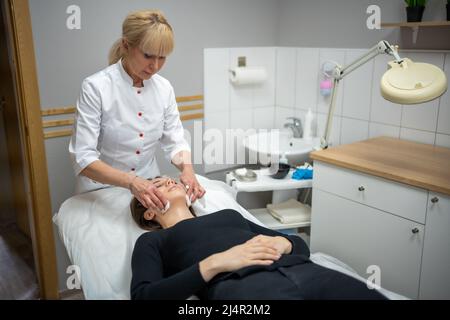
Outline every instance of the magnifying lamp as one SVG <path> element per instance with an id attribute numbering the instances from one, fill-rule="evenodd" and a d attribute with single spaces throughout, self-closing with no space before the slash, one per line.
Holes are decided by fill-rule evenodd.
<path id="1" fill-rule="evenodd" d="M 397 47 L 392 46 L 386 41 L 381 41 L 363 55 L 347 66 L 343 67 L 336 65 L 331 76 L 334 80 L 333 88 L 324 136 L 321 139 L 321 149 L 327 149 L 335 106 L 336 95 L 339 82 L 346 76 L 379 54 L 388 54 L 394 57 L 395 61 L 388 62 L 388 69 L 382 77 L 380 87 L 383 98 L 392 102 L 405 105 L 422 103 L 433 100 L 444 94 L 447 89 L 447 80 L 443 71 L 439 68 L 431 64 L 414 62 L 407 58 L 402 59 L 398 54 Z"/>

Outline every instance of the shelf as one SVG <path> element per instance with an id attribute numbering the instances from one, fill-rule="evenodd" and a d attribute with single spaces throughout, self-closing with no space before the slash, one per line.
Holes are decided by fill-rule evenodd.
<path id="1" fill-rule="evenodd" d="M 381 23 L 381 27 L 384 28 L 404 28 L 404 27 L 413 29 L 412 30 L 412 34 L 413 40 L 412 38 L 414 45 L 417 41 L 418 33 L 420 27 L 441 27 L 450 26 L 450 21 L 423 21 L 421 22 L 407 22 L 385 23 Z"/>
<path id="2" fill-rule="evenodd" d="M 257 209 L 252 209 L 248 210 L 254 217 L 260 221 L 268 228 L 274 230 L 279 230 L 295 228 L 307 227 L 311 226 L 310 217 L 308 221 L 302 222 L 285 224 L 280 222 L 273 217 L 266 208 L 259 208 Z M 310 212 L 309 215 L 310 216 Z"/>
<path id="3" fill-rule="evenodd" d="M 407 22 L 387 23 L 381 23 L 381 27 L 388 28 L 405 27 L 409 27 L 413 28 L 418 27 L 431 27 L 446 26 L 450 26 L 450 21 L 424 21 L 420 22 Z"/>
<path id="4" fill-rule="evenodd" d="M 292 174 L 294 172 L 293 168 L 284 179 L 275 179 L 270 177 L 269 168 L 258 170 L 253 170 L 257 175 L 257 180 L 253 182 L 245 182 L 237 180 L 231 172 L 226 174 L 226 182 L 234 189 L 239 192 L 252 192 L 269 191 L 290 190 L 295 189 L 308 188 L 312 187 L 312 179 L 306 180 L 296 180 L 291 178 Z"/>

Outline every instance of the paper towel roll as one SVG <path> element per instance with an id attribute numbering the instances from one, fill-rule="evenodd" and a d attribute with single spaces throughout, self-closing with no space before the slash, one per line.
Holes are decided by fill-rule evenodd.
<path id="1" fill-rule="evenodd" d="M 263 82 L 267 79 L 267 73 L 265 68 L 261 67 L 238 67 L 230 70 L 231 75 L 230 76 L 230 81 L 235 85 L 242 85 L 259 84 Z"/>

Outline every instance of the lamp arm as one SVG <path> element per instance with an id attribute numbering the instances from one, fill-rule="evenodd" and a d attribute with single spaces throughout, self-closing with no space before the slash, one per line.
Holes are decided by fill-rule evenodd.
<path id="1" fill-rule="evenodd" d="M 337 89 L 340 81 L 346 76 L 355 70 L 375 57 L 380 54 L 388 54 L 394 57 L 395 61 L 400 64 L 404 61 L 398 56 L 397 47 L 390 45 L 387 41 L 381 40 L 378 44 L 371 48 L 368 52 L 361 56 L 351 63 L 345 67 L 337 66 L 336 67 L 333 74 L 334 82 L 330 104 L 325 131 L 323 136 L 321 139 L 321 144 L 320 148 L 324 149 L 328 148 L 328 143 L 329 137 L 331 130 L 337 92 Z"/>
<path id="2" fill-rule="evenodd" d="M 380 54 L 388 54 L 394 57 L 397 63 L 402 63 L 403 61 L 398 54 L 396 47 L 391 45 L 386 41 L 383 40 L 373 47 L 366 53 L 358 58 L 354 61 L 348 65 L 342 68 L 338 71 L 336 71 L 335 76 L 340 80 L 355 70 Z"/>

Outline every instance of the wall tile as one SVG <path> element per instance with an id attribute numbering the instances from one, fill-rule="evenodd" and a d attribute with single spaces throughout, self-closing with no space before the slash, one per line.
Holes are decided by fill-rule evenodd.
<path id="1" fill-rule="evenodd" d="M 391 56 L 383 54 L 376 57 L 374 61 L 374 69 L 372 87 L 371 100 L 371 105 L 370 120 L 377 122 L 396 126 L 400 126 L 401 121 L 402 105 L 396 104 L 384 99 L 381 94 L 380 83 L 381 79 L 383 75 L 387 70 L 387 63 L 393 60 Z"/>
<path id="2" fill-rule="evenodd" d="M 450 134 L 450 89 L 447 89 L 446 93 L 440 98 L 439 114 L 437 132 L 441 133 Z M 447 53 L 445 57 L 445 65 L 444 70 L 446 74 L 448 83 L 450 86 L 450 53 Z"/>
<path id="3" fill-rule="evenodd" d="M 314 112 L 317 108 L 317 101 L 319 93 L 319 75 L 320 71 L 319 62 L 319 49 L 315 48 L 301 48 L 297 50 L 296 80 L 295 89 L 296 93 L 295 104 L 296 108 L 307 110 L 311 108 Z"/>
<path id="4" fill-rule="evenodd" d="M 372 138 L 380 136 L 386 136 L 395 138 L 399 138 L 400 136 L 400 127 L 383 124 L 371 122 L 369 124 L 369 138 Z"/>
<path id="5" fill-rule="evenodd" d="M 324 62 L 329 61 L 333 61 L 343 66 L 345 65 L 345 50 L 341 49 L 320 49 L 319 62 L 319 73 Z M 344 80 L 340 82 L 338 89 L 336 101 L 336 105 L 334 115 L 342 115 L 343 90 L 345 82 Z M 318 94 L 318 109 L 317 111 L 321 113 L 327 113 L 329 109 L 330 99 L 331 101 L 331 95 L 327 97 L 323 97 L 322 95 Z M 319 82 L 324 78 L 320 73 Z"/>
<path id="6" fill-rule="evenodd" d="M 228 110 L 229 106 L 229 74 L 228 70 L 229 56 L 229 49 L 205 49 L 204 54 L 204 97 L 205 111 L 208 110 L 209 112 L 224 111 Z"/>
<path id="7" fill-rule="evenodd" d="M 258 108 L 254 108 L 253 111 L 253 124 L 255 129 L 270 129 L 274 128 L 275 124 L 274 118 L 275 114 L 275 107 L 260 107 Z"/>
<path id="8" fill-rule="evenodd" d="M 353 119 L 342 117 L 341 136 L 341 144 L 346 144 L 368 139 L 369 133 L 369 122 L 367 121 Z"/>
<path id="9" fill-rule="evenodd" d="M 318 136 L 317 132 L 318 128 L 317 119 L 317 114 L 316 112 L 312 112 L 313 114 L 313 119 L 311 127 L 311 134 L 313 137 L 317 137 Z M 303 130 L 305 126 L 305 121 L 306 115 L 308 111 L 300 109 L 295 109 L 295 114 L 294 116 L 300 119 L 301 119 Z"/>
<path id="10" fill-rule="evenodd" d="M 246 130 L 249 129 L 254 128 L 253 123 L 253 112 L 252 108 L 249 109 L 233 110 L 230 115 L 230 124 L 229 128 L 234 129 L 242 129 Z"/>
<path id="11" fill-rule="evenodd" d="M 286 107 L 294 107 L 295 102 L 296 84 L 296 77 L 295 70 L 294 66 L 296 65 L 296 54 L 297 50 L 294 48 L 277 48 L 276 51 L 277 58 L 276 71 L 276 105 Z"/>
<path id="12" fill-rule="evenodd" d="M 253 104 L 253 86 L 236 86 L 229 82 L 230 98 L 230 110 L 239 109 L 243 109 L 252 108 Z M 230 69 L 234 68 L 238 66 L 238 57 L 245 56 L 247 61 L 247 65 L 254 60 L 256 53 L 256 48 L 231 48 L 230 51 L 228 66 L 227 68 Z"/>
<path id="13" fill-rule="evenodd" d="M 363 120 L 369 120 L 371 96 L 373 69 L 374 64 L 372 60 L 370 60 L 348 75 L 345 79 L 345 83 L 343 87 L 343 116 Z M 354 49 L 346 51 L 345 60 L 345 64 L 349 65 L 361 56 L 367 52 L 367 50 L 361 50 Z"/>
<path id="14" fill-rule="evenodd" d="M 254 87 L 253 96 L 253 100 L 252 107 L 260 107 L 271 106 L 275 105 L 275 98 L 276 76 L 276 47 L 263 47 L 261 48 L 255 48 L 255 55 L 253 59 L 247 61 L 247 66 L 262 66 L 266 68 L 268 75 L 267 81 L 260 85 Z"/>
<path id="15" fill-rule="evenodd" d="M 449 148 L 450 148 L 450 135 L 438 134 L 436 136 L 436 140 L 435 145 L 438 146 Z"/>
<path id="16" fill-rule="evenodd" d="M 341 138 L 340 140 L 341 132 L 341 124 L 342 118 L 338 116 L 334 116 L 333 119 L 330 135 L 329 141 L 329 145 L 332 146 L 336 146 L 341 144 Z M 317 136 L 321 137 L 324 135 L 326 124 L 327 119 L 327 115 L 325 114 L 318 113 L 317 116 Z"/>
<path id="17" fill-rule="evenodd" d="M 275 122 L 274 124 L 275 128 L 279 129 L 283 128 L 284 124 L 290 122 L 292 122 L 292 120 L 288 120 L 285 118 L 290 117 L 294 117 L 295 113 L 293 108 L 288 108 L 277 106 L 276 105 L 275 112 Z"/>
<path id="18" fill-rule="evenodd" d="M 221 170 L 229 167 L 230 166 L 225 164 L 226 148 L 226 129 L 230 128 L 230 123 L 229 119 L 230 113 L 228 112 L 212 112 L 214 113 L 209 113 L 207 118 L 205 118 L 204 125 L 205 130 L 204 135 L 205 139 L 208 135 L 212 135 L 215 137 L 217 144 L 215 150 L 222 155 L 217 157 L 219 163 L 212 164 L 204 162 L 204 169 L 206 173 L 212 171 Z M 207 150 L 211 150 L 214 143 L 211 139 L 209 142 L 204 141 L 204 152 Z M 203 161 L 209 161 L 204 158 Z M 211 152 L 207 151 L 208 155 Z"/>
<path id="19" fill-rule="evenodd" d="M 435 138 L 435 133 L 431 132 L 424 131 L 407 128 L 401 128 L 400 133 L 400 139 L 412 141 L 429 144 L 434 144 Z"/>
<path id="20" fill-rule="evenodd" d="M 421 104 L 413 105 L 403 106 L 401 126 L 409 128 L 436 132 L 439 102 L 437 98 L 436 100 Z M 416 62 L 424 62 L 433 64 L 443 69 L 444 58 L 444 54 L 430 53 L 410 53 L 406 56 Z"/>

